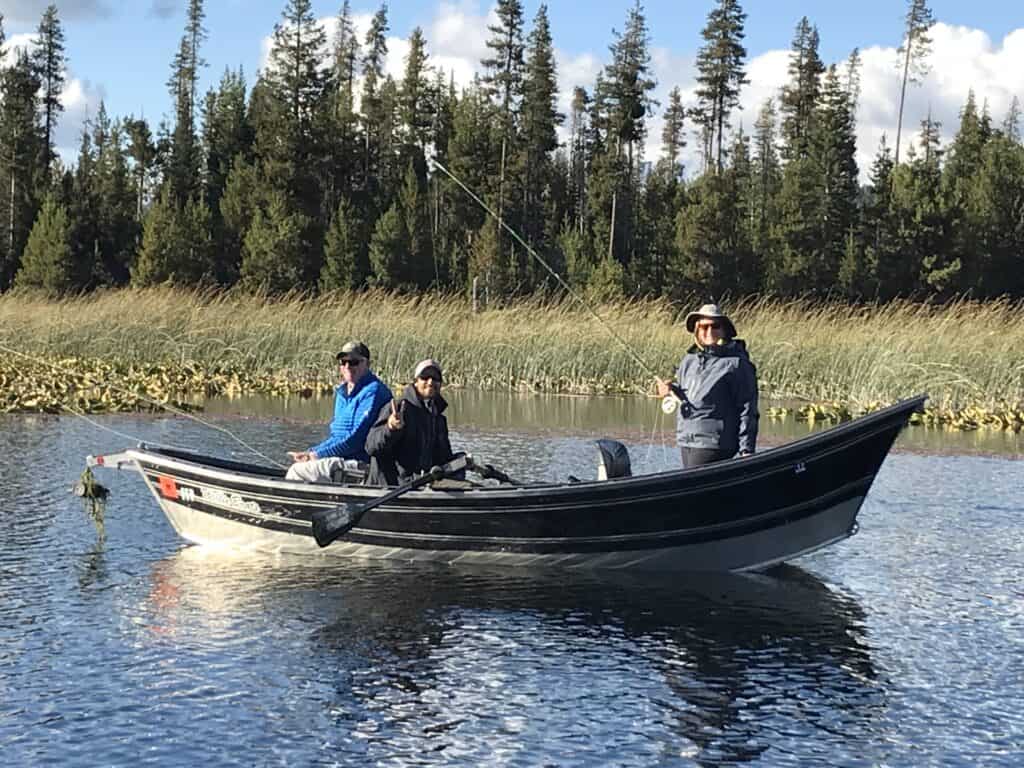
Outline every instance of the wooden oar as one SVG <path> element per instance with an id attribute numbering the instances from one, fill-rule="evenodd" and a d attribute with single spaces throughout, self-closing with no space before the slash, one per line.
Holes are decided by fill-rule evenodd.
<path id="1" fill-rule="evenodd" d="M 319 547 L 325 547 L 357 525 L 364 514 L 371 509 L 391 501 L 408 492 L 463 470 L 469 465 L 470 459 L 467 455 L 460 455 L 443 465 L 437 466 L 420 476 L 365 504 L 345 503 L 331 509 L 319 510 L 312 514 L 313 533 Z"/>

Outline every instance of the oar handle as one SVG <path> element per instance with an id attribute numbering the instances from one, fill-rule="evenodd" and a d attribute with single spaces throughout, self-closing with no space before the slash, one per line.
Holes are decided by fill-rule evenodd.
<path id="1" fill-rule="evenodd" d="M 443 465 L 433 467 L 427 472 L 361 506 L 356 506 L 346 503 L 331 509 L 319 510 L 313 513 L 312 520 L 314 537 L 319 547 L 325 547 L 357 525 L 365 513 L 374 508 L 387 503 L 408 492 L 426 485 L 431 482 L 461 471 L 469 466 L 471 459 L 467 454 L 461 454 Z"/>

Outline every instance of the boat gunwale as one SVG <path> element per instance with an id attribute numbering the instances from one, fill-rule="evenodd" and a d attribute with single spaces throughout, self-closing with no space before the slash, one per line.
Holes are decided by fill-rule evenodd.
<path id="1" fill-rule="evenodd" d="M 912 412 L 922 405 L 926 398 L 923 394 L 897 402 L 886 408 L 762 452 L 746 457 L 737 457 L 701 467 L 676 469 L 609 480 L 591 480 L 574 483 L 555 482 L 505 486 L 484 486 L 468 489 L 428 489 L 409 492 L 400 506 L 403 510 L 416 507 L 415 501 L 427 502 L 425 506 L 435 508 L 449 500 L 489 498 L 504 500 L 511 496 L 546 496 L 545 508 L 574 507 L 572 502 L 553 503 L 552 496 L 600 498 L 610 494 L 628 496 L 631 501 L 656 501 L 666 496 L 711 491 L 720 486 L 733 484 L 738 473 L 745 480 L 753 480 L 785 470 L 775 465 L 792 460 L 793 455 L 813 454 L 813 445 L 841 439 L 849 433 L 855 433 L 858 440 L 890 427 L 895 416 Z M 159 448 L 141 444 L 136 448 L 125 451 L 139 466 L 145 465 L 158 473 L 162 467 L 237 485 L 242 482 L 249 486 L 275 490 L 297 503 L 316 504 L 337 504 L 339 497 L 371 500 L 379 496 L 385 489 L 364 485 L 318 484 L 269 477 L 264 473 L 231 470 L 200 463 L 204 456 L 196 454 L 195 459 L 187 459 L 162 453 Z M 822 452 L 822 456 L 847 448 L 841 445 Z M 680 480 L 694 480 L 693 484 L 678 485 Z"/>

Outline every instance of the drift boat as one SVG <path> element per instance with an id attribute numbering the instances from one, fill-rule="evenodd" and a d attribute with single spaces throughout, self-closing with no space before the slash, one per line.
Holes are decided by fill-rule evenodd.
<path id="1" fill-rule="evenodd" d="M 895 438 L 927 398 L 922 395 L 755 455 L 696 468 L 636 476 L 613 476 L 596 481 L 486 485 L 437 483 L 383 500 L 395 490 L 363 486 L 352 480 L 338 484 L 314 484 L 284 480 L 284 470 L 141 444 L 124 452 L 87 458 L 90 466 L 137 470 L 174 528 L 183 538 L 198 543 L 257 547 L 289 552 L 361 557 L 527 566 L 536 565 L 670 571 L 758 571 L 842 540 L 857 531 L 856 516 Z M 313 535 L 313 516 L 342 508 L 359 509 L 355 524 L 328 547 L 319 548 Z"/>

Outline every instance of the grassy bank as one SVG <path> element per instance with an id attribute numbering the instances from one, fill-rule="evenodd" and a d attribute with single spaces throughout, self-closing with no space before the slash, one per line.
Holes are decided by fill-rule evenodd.
<path id="1" fill-rule="evenodd" d="M 525 301 L 510 308 L 473 313 L 465 299 L 429 296 L 415 298 L 368 294 L 278 299 L 160 289 L 110 292 L 59 301 L 13 292 L 0 297 L 0 343 L 6 349 L 0 369 L 0 392 L 6 393 L 6 410 L 32 410 L 25 392 L 43 390 L 62 379 L 64 395 L 102 397 L 104 380 L 160 399 L 187 392 L 328 393 L 335 373 L 332 357 L 344 339 L 364 338 L 373 352 L 375 368 L 392 384 L 406 380 L 415 361 L 430 354 L 442 360 L 451 385 L 554 392 L 593 393 L 650 391 L 650 376 L 589 312 L 574 304 Z M 792 301 L 750 300 L 729 307 L 758 367 L 763 395 L 805 402 L 804 412 L 837 419 L 922 391 L 932 395 L 928 420 L 968 427 L 983 425 L 1020 428 L 1024 422 L 1024 308 L 1020 304 L 959 302 L 938 308 L 901 302 L 875 307 L 857 308 Z M 689 340 L 679 324 L 685 310 L 661 301 L 598 307 L 597 312 L 651 369 L 670 376 Z M 47 362 L 32 362 L 10 350 Z"/>

